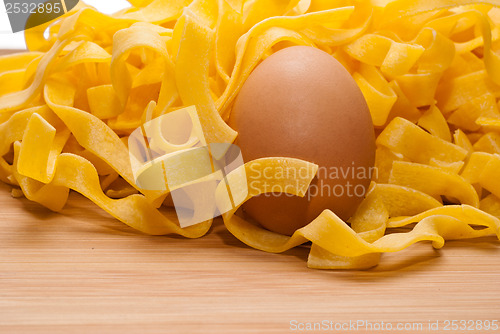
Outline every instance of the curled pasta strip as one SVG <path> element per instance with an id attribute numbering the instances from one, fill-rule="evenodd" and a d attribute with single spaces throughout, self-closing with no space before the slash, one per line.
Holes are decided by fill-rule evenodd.
<path id="1" fill-rule="evenodd" d="M 399 153 L 415 162 L 426 164 L 433 158 L 447 162 L 453 162 L 465 159 L 467 155 L 467 151 L 460 147 L 428 133 L 416 125 L 402 118 L 396 118 L 387 126 L 377 139 L 377 145 L 383 146 L 388 148 L 394 152 Z"/>
<path id="2" fill-rule="evenodd" d="M 263 176 L 263 168 L 276 168 L 276 160 L 268 159 L 260 159 L 248 163 L 229 174 L 226 181 L 220 184 L 217 190 L 218 206 L 225 207 L 227 199 L 223 194 L 224 189 L 228 184 L 253 185 L 247 189 L 240 187 L 238 192 L 234 193 L 236 208 L 223 215 L 225 225 L 231 233 L 243 242 L 252 247 L 269 252 L 282 252 L 308 241 L 320 248 L 315 250 L 314 256 L 318 257 L 318 252 L 324 251 L 340 257 L 354 258 L 374 253 L 389 252 L 395 252 L 405 248 L 414 243 L 425 240 L 432 241 L 434 247 L 439 248 L 443 247 L 445 240 L 452 240 L 477 237 L 495 234 L 500 238 L 500 220 L 468 205 L 440 207 L 434 208 L 415 216 L 397 221 L 392 226 L 403 226 L 411 222 L 418 222 L 411 232 L 403 233 L 394 233 L 383 236 L 375 235 L 372 242 L 366 241 L 361 234 L 356 232 L 329 210 L 324 211 L 308 225 L 298 230 L 290 237 L 266 230 L 247 221 L 243 218 L 235 215 L 237 208 L 250 198 L 266 192 L 270 192 L 273 186 L 279 185 L 281 189 L 286 189 L 289 194 L 304 195 L 306 187 L 313 177 L 317 167 L 304 162 L 288 159 L 284 164 L 310 170 L 310 174 L 301 178 L 299 184 L 291 175 L 282 179 L 269 182 L 259 182 L 259 177 Z M 377 225 L 373 219 L 369 224 L 376 224 L 367 229 L 372 232 L 378 228 L 385 229 L 385 219 L 380 219 Z M 478 231 L 472 228 L 470 223 L 487 227 Z M 382 217 L 388 217 L 387 211 L 383 212 L 384 207 L 381 203 Z M 366 259 L 356 263 L 366 265 Z M 314 267 L 322 266 L 316 262 Z M 369 194 L 366 200 L 372 200 Z M 246 178 L 246 182 L 242 181 L 241 178 Z M 328 263 L 332 266 L 330 257 Z"/>
<path id="3" fill-rule="evenodd" d="M 69 188 L 77 191 L 90 199 L 112 215 L 134 228 L 145 233 L 154 234 L 161 234 L 176 233 L 188 237 L 199 237 L 205 234 L 211 225 L 210 221 L 205 222 L 189 228 L 181 229 L 173 219 L 176 213 L 170 212 L 167 217 L 161 213 L 143 195 L 132 195 L 122 199 L 114 200 L 106 196 L 102 190 L 95 167 L 87 160 L 82 157 L 66 153 L 59 154 L 68 136 L 68 132 L 64 131 L 57 135 L 53 126 L 34 112 L 27 123 L 26 137 L 35 131 L 41 142 L 47 145 L 47 149 L 39 151 L 39 144 L 29 140 L 18 141 L 14 143 L 14 164 L 17 168 L 14 173 L 25 195 L 30 199 L 38 202 L 55 211 L 60 210 L 65 203 Z M 40 176 L 47 161 L 51 161 L 52 168 Z M 33 177 L 51 181 L 45 183 L 38 181 Z M 23 158 L 24 155 L 35 159 Z"/>
<path id="4" fill-rule="evenodd" d="M 394 162 L 389 182 L 413 188 L 424 192 L 434 197 L 445 196 L 449 196 L 456 199 L 461 203 L 478 207 L 479 203 L 479 199 L 477 194 L 471 184 L 456 174 L 442 169 L 442 168 L 406 162 Z"/>
<path id="5" fill-rule="evenodd" d="M 159 24 L 175 20 L 180 16 L 184 7 L 188 5 L 192 1 L 185 1 L 187 0 L 180 1 L 154 0 L 145 5 L 146 1 L 135 8 L 121 14 L 120 17 L 125 19 L 129 19 L 148 22 Z"/>
<path id="6" fill-rule="evenodd" d="M 214 35 L 208 28 L 195 20 L 191 15 L 187 15 L 184 28 L 184 34 L 192 37 L 190 38 L 184 38 L 179 47 L 179 52 L 177 56 L 175 70 L 175 76 L 180 97 L 186 105 L 196 105 L 200 111 L 200 121 L 206 132 L 207 141 L 211 143 L 223 142 L 232 143 L 236 137 L 237 133 L 228 126 L 222 119 L 217 111 L 215 104 L 211 96 L 210 90 L 208 69 L 212 45 L 214 39 Z M 200 52 L 193 54 L 192 51 L 196 48 L 200 48 L 206 52 L 205 54 Z"/>
<path id="7" fill-rule="evenodd" d="M 284 39 L 285 36 L 276 38 L 271 37 L 267 30 L 271 28 L 278 28 L 286 34 L 287 30 L 291 40 L 297 44 L 308 45 L 313 45 L 314 42 L 318 43 L 322 40 L 315 39 L 327 33 L 331 33 L 336 39 L 324 37 L 330 43 L 338 45 L 345 44 L 363 32 L 368 26 L 371 21 L 370 15 L 362 22 L 360 27 L 351 29 L 340 29 L 342 23 L 346 22 L 351 16 L 355 8 L 350 6 L 306 14 L 293 17 L 275 17 L 262 21 L 254 26 L 238 40 L 236 54 L 236 61 L 230 81 L 224 93 L 217 101 L 218 110 L 226 110 L 235 97 L 244 81 L 263 56 L 264 52 L 277 43 Z M 332 32 L 330 28 L 322 33 L 318 34 L 315 29 L 324 30 L 323 25 L 332 23 L 339 25 L 334 27 Z M 301 38 L 305 42 L 298 42 Z M 261 39 L 256 41 L 253 39 Z"/>
<path id="8" fill-rule="evenodd" d="M 58 54 L 70 41 L 70 40 L 62 42 L 58 42 L 53 45 L 50 51 L 45 54 L 41 60 L 34 78 L 33 81 L 29 87 L 20 91 L 14 92 L 6 95 L 0 96 L 0 113 L 8 112 L 24 108 L 40 93 L 43 87 L 43 83 L 49 73 L 50 73 L 51 67 L 55 61 Z"/>

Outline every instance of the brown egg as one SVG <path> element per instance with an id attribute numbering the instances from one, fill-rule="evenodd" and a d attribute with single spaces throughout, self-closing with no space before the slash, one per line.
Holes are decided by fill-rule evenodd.
<path id="1" fill-rule="evenodd" d="M 263 194 L 250 200 L 243 205 L 243 210 L 268 230 L 288 235 L 312 221 L 325 209 L 329 209 L 345 220 L 350 218 L 366 194 L 374 170 L 375 150 L 375 138 L 373 125 L 367 104 L 360 90 L 350 74 L 334 57 L 316 48 L 303 46 L 293 46 L 278 51 L 259 64 L 247 79 L 235 101 L 229 123 L 239 133 L 236 143 L 241 149 L 245 162 L 264 157 L 288 157 L 306 160 L 319 165 L 319 172 L 303 198 L 281 193 Z"/>

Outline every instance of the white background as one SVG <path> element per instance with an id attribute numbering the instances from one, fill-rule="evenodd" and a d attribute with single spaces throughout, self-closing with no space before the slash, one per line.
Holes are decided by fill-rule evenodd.
<path id="1" fill-rule="evenodd" d="M 5 9 L 4 0 L 0 0 L 0 49 L 25 49 L 26 47 L 24 40 L 24 32 L 12 33 L 9 20 Z M 130 6 L 130 4 L 125 0 L 84 0 L 83 2 L 96 8 L 101 12 L 109 14 Z M 30 0 L 23 0 L 26 1 Z"/>

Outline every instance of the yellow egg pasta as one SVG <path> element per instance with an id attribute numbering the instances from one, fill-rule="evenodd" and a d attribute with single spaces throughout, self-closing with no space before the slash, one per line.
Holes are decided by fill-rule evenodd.
<path id="1" fill-rule="evenodd" d="M 445 241 L 495 235 L 500 239 L 500 8 L 497 0 L 298 1 L 222 0 L 129 0 L 131 7 L 111 15 L 102 14 L 83 2 L 55 21 L 24 32 L 29 51 L 0 57 L 0 180 L 12 186 L 12 197 L 24 197 L 57 212 L 64 208 L 71 190 L 79 192 L 118 220 L 139 231 L 153 235 L 176 234 L 191 238 L 201 237 L 209 231 L 212 219 L 181 229 L 170 199 L 172 189 L 144 190 L 136 184 L 129 154 L 132 132 L 154 118 L 194 105 L 207 143 L 233 143 L 238 134 L 226 124 L 236 95 L 254 68 L 270 54 L 290 45 L 309 45 L 328 52 L 345 66 L 358 84 L 368 104 L 377 135 L 376 170 L 368 193 L 352 218 L 346 223 L 328 209 L 290 237 L 266 230 L 246 218 L 238 208 L 251 197 L 279 188 L 293 195 L 304 196 L 319 167 L 313 163 L 285 157 L 271 157 L 247 162 L 223 177 L 214 194 L 226 228 L 237 238 L 254 249 L 276 253 L 310 242 L 308 267 L 322 269 L 365 269 L 378 265 L 383 252 L 397 252 L 421 241 L 430 241 L 435 248 L 443 247 Z M 295 168 L 306 172 L 263 181 L 263 171 Z M 176 171 L 183 178 L 182 168 Z"/>

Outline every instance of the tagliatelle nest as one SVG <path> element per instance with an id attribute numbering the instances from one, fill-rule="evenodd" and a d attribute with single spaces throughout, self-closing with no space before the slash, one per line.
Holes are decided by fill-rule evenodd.
<path id="1" fill-rule="evenodd" d="M 70 189 L 77 191 L 129 226 L 149 234 L 177 234 L 192 238 L 201 237 L 209 230 L 212 220 L 181 229 L 176 221 L 173 207 L 166 216 L 168 191 L 141 191 L 135 184 L 130 165 L 127 141 L 132 131 L 144 123 L 147 109 L 156 117 L 180 108 L 196 105 L 208 143 L 233 142 L 237 134 L 226 125 L 233 101 L 244 81 L 260 61 L 281 48 L 291 45 L 310 45 L 329 52 L 348 69 L 360 87 L 368 103 L 378 135 L 376 165 L 378 172 L 365 199 L 348 225 L 328 210 L 290 237 L 273 233 L 246 221 L 232 210 L 223 215 L 225 225 L 234 236 L 252 247 L 270 252 L 281 252 L 308 241 L 312 242 L 308 266 L 315 268 L 365 268 L 378 264 L 380 253 L 399 251 L 419 241 L 431 241 L 434 247 L 442 247 L 445 240 L 471 238 L 496 234 L 500 239 L 500 113 L 497 99 L 500 95 L 500 15 L 499 1 L 437 0 L 360 1 L 292 0 L 196 0 L 192 1 L 150 0 L 129 0 L 133 7 L 109 16 L 81 4 L 54 23 L 26 31 L 26 39 L 30 52 L 0 57 L 0 180 L 13 186 L 13 195 L 26 197 L 57 212 L 65 206 Z M 266 183 L 270 188 L 247 189 L 242 186 L 232 194 L 237 206 L 278 184 L 296 194 L 303 196 L 318 167 L 306 161 L 277 157 L 250 162 L 228 175 L 226 182 L 237 182 L 245 168 L 247 179 L 256 179 L 255 170 L 288 166 L 309 171 L 299 179 L 285 178 Z M 410 232 L 386 233 L 389 229 L 407 226 Z M 220 203 L 226 199 L 221 194 L 222 182 L 216 195 Z M 50 32 L 47 40 L 43 34 L 47 27 Z"/>

